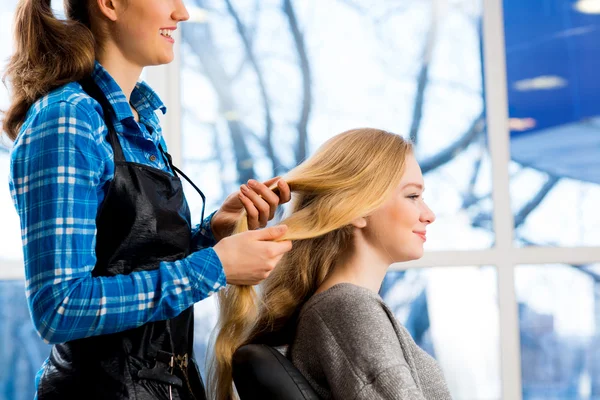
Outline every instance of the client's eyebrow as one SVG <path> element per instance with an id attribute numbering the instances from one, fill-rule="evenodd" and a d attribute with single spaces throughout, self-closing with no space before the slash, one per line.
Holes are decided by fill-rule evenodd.
<path id="1" fill-rule="evenodd" d="M 418 183 L 408 183 L 402 187 L 404 188 L 402 189 L 409 187 L 409 186 L 413 186 L 422 191 L 426 190 L 425 189 L 423 185 Z"/>

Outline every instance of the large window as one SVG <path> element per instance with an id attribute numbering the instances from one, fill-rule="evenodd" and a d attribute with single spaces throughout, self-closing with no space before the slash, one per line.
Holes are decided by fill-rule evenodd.
<path id="1" fill-rule="evenodd" d="M 482 81 L 481 1 L 463 0 L 448 4 L 438 1 L 409 2 L 401 6 L 386 1 L 364 2 L 323 1 L 264 3 L 219 1 L 189 2 L 195 20 L 182 27 L 181 66 L 182 165 L 207 193 L 209 209 L 217 208 L 227 195 L 252 176 L 264 180 L 284 173 L 307 157 L 328 138 L 347 129 L 364 126 L 384 128 L 412 139 L 425 176 L 427 201 L 437 214 L 437 221 L 430 228 L 432 240 L 427 243 L 429 250 L 486 250 L 494 245 L 491 163 Z M 401 321 L 409 323 L 420 344 L 440 360 L 456 399 L 500 398 L 500 351 L 496 268 L 488 267 L 436 268 L 389 275 L 382 295 L 392 303 Z M 202 306 L 202 320 L 197 321 L 197 338 L 207 338 L 216 318 L 213 304 Z M 197 216 L 202 203 L 192 190 L 188 199 Z M 206 341 L 197 343 L 199 357 L 205 352 Z M 456 374 L 458 370 L 471 373 Z"/>
<path id="2" fill-rule="evenodd" d="M 217 207 L 226 195 L 251 176 L 263 179 L 286 172 L 332 135 L 356 126 L 382 127 L 413 139 L 425 174 L 426 198 L 439 217 L 430 230 L 429 253 L 420 261 L 392 267 L 381 292 L 387 302 L 394 302 L 398 317 L 442 365 L 455 399 L 548 399 L 548 387 L 556 387 L 562 399 L 588 398 L 596 385 L 589 368 L 581 368 L 570 375 L 560 368 L 540 381 L 539 365 L 529 361 L 544 359 L 547 349 L 524 341 L 536 335 L 536 326 L 520 288 L 534 277 L 522 274 L 519 265 L 543 262 L 561 263 L 583 279 L 573 281 L 585 305 L 595 304 L 589 288 L 593 280 L 587 267 L 600 256 L 596 247 L 600 241 L 598 204 L 598 170 L 590 160 L 598 159 L 597 108 L 579 107 L 578 91 L 589 93 L 596 83 L 577 82 L 559 106 L 572 106 L 582 123 L 567 132 L 532 134 L 560 124 L 551 121 L 559 111 L 547 107 L 553 82 L 563 83 L 546 70 L 532 76 L 532 49 L 549 41 L 596 33 L 598 17 L 587 13 L 583 21 L 573 17 L 586 2 L 559 2 L 479 1 L 363 2 L 358 1 L 288 2 L 189 1 L 194 20 L 183 28 L 179 74 L 181 79 L 182 164 L 207 192 L 209 210 Z M 590 72 L 597 58 L 574 43 L 563 44 L 571 51 L 553 59 Z M 203 323 L 198 321 L 198 337 L 206 337 L 215 319 L 214 304 L 202 305 Z M 547 28 L 546 17 L 562 20 L 564 25 L 556 23 L 538 38 L 526 29 L 535 21 Z M 593 331 L 576 324 L 572 329 L 592 341 Z M 522 110 L 521 103 L 544 111 L 545 117 Z M 190 201 L 197 214 L 200 204 L 191 192 Z M 578 390 L 563 383 L 578 378 Z M 553 346 L 553 352 L 569 352 L 568 347 Z M 514 92 L 537 95 L 531 98 L 514 96 Z M 589 246 L 573 252 L 563 247 Z M 514 30 L 516 14 L 522 29 Z M 537 56 L 538 65 L 551 60 Z M 585 139 L 569 139 L 576 132 Z"/>

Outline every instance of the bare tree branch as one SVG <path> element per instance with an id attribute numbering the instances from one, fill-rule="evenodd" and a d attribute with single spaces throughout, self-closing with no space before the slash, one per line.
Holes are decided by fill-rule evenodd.
<path id="1" fill-rule="evenodd" d="M 421 67 L 417 81 L 417 87 L 415 97 L 413 113 L 409 136 L 411 141 L 415 144 L 419 143 L 418 142 L 418 134 L 420 127 L 423 115 L 424 95 L 427 84 L 428 79 L 429 63 L 424 61 Z"/>
<path id="2" fill-rule="evenodd" d="M 432 9 L 430 23 L 422 53 L 422 64 L 417 79 L 417 87 L 414 105 L 413 116 L 410 131 L 410 138 L 413 143 L 418 144 L 418 135 L 423 115 L 424 98 L 429 76 L 429 68 L 432 58 L 437 36 L 437 29 L 439 22 L 439 7 L 438 0 L 433 0 L 432 5 Z"/>
<path id="3" fill-rule="evenodd" d="M 253 47 L 253 43 L 257 28 L 257 24 L 259 20 L 259 14 L 261 9 L 260 4 L 260 0 L 255 0 L 253 12 L 255 14 L 250 18 L 251 26 L 246 28 L 246 36 L 251 47 Z M 247 64 L 248 60 L 247 58 L 243 58 L 233 74 L 232 75 L 232 80 L 236 80 L 241 74 Z"/>
<path id="4" fill-rule="evenodd" d="M 220 141 L 219 140 L 219 131 L 217 127 L 216 123 L 211 124 L 214 141 L 217 147 L 214 152 L 219 164 L 219 171 L 225 171 L 225 163 L 223 157 L 223 153 Z M 219 179 L 221 186 L 221 192 L 226 196 L 229 191 L 227 184 L 226 179 Z"/>
<path id="5" fill-rule="evenodd" d="M 435 79 L 430 77 L 428 82 L 432 85 L 443 87 L 449 89 L 457 90 L 467 94 L 481 96 L 482 92 L 480 88 L 478 89 L 471 86 L 463 82 L 455 82 L 447 80 L 441 79 Z"/>
<path id="6" fill-rule="evenodd" d="M 218 96 L 220 110 L 227 115 L 226 119 L 233 143 L 233 148 L 236 159 L 236 166 L 239 182 L 244 182 L 255 177 L 254 162 L 244 138 L 244 125 L 240 122 L 231 84 L 231 79 L 226 75 L 226 70 L 207 24 L 188 24 L 183 27 L 182 34 L 183 39 L 187 42 L 204 67 L 206 75 L 211 82 Z M 196 3 L 203 8 L 203 1 L 197 0 Z"/>
<path id="7" fill-rule="evenodd" d="M 353 0 L 340 0 L 340 2 L 348 6 L 356 11 L 362 15 L 366 14 L 368 10 L 368 9 L 357 2 Z"/>
<path id="8" fill-rule="evenodd" d="M 457 140 L 445 149 L 442 150 L 437 154 L 423 161 L 421 164 L 423 174 L 436 169 L 454 159 L 458 154 L 466 149 L 478 136 L 484 132 L 486 124 L 483 110 L 482 113 L 474 120 L 472 124 L 462 137 Z"/>
<path id="9" fill-rule="evenodd" d="M 526 220 L 533 210 L 535 210 L 541 203 L 558 182 L 560 178 L 551 175 L 544 184 L 538 191 L 515 215 L 514 224 L 515 229 L 521 226 Z M 484 213 L 482 212 L 475 216 L 472 221 L 472 226 L 493 230 L 492 217 L 490 213 Z M 533 245 L 542 245 L 539 243 L 528 242 L 523 236 L 519 239 Z"/>
<path id="10" fill-rule="evenodd" d="M 348 6 L 362 16 L 366 16 L 371 13 L 370 17 L 375 24 L 384 23 L 389 18 L 399 12 L 405 11 L 409 6 L 404 0 L 400 1 L 393 1 L 387 0 L 383 3 L 386 7 L 382 11 L 380 7 L 375 10 L 380 11 L 378 16 L 373 15 L 372 5 L 368 2 L 364 2 L 369 5 L 360 4 L 361 2 L 354 0 L 339 0 L 339 2 Z"/>
<path id="11" fill-rule="evenodd" d="M 479 154 L 475 162 L 473 169 L 472 175 L 469 182 L 468 188 L 463 200 L 462 208 L 468 208 L 472 205 L 476 203 L 480 200 L 475 194 L 475 187 L 481 168 L 483 157 L 485 144 L 482 143 Z"/>
<path id="12" fill-rule="evenodd" d="M 311 110 L 312 102 L 311 71 L 303 35 L 299 28 L 298 21 L 292 4 L 290 0 L 283 0 L 283 10 L 287 17 L 300 63 L 300 67 L 302 75 L 303 90 L 302 95 L 302 105 L 300 113 L 300 118 L 297 124 L 298 134 L 298 141 L 296 149 L 296 163 L 299 164 L 306 158 L 308 149 L 308 133 L 307 128 Z"/>
<path id="13" fill-rule="evenodd" d="M 527 202 L 515 216 L 515 229 L 519 227 L 524 223 L 527 218 L 535 208 L 537 208 L 544 199 L 548 194 L 556 185 L 560 179 L 560 178 L 551 175 L 548 179 L 536 194 L 536 195 Z"/>
<path id="14" fill-rule="evenodd" d="M 241 75 L 246 66 L 248 61 L 247 58 L 243 58 L 240 62 L 238 66 L 232 74 L 231 77 L 232 81 L 234 81 L 238 79 Z"/>
<path id="15" fill-rule="evenodd" d="M 262 102 L 265 114 L 265 138 L 264 143 L 267 154 L 271 161 L 274 175 L 278 175 L 282 173 L 281 164 L 273 148 L 272 142 L 273 126 L 273 122 L 271 114 L 271 106 L 262 69 L 257 60 L 248 36 L 247 30 L 237 11 L 230 0 L 225 0 L 228 11 L 235 21 L 237 30 L 243 43 L 247 58 L 255 72 L 257 79 Z"/>

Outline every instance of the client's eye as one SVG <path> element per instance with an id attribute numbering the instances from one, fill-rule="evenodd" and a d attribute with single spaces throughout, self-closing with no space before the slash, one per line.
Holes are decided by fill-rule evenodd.
<path id="1" fill-rule="evenodd" d="M 407 196 L 409 198 L 415 200 L 419 198 L 421 196 L 418 194 L 415 194 Z"/>

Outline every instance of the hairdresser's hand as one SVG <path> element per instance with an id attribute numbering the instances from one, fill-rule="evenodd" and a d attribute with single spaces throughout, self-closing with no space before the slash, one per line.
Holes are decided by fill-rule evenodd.
<path id="1" fill-rule="evenodd" d="M 277 206 L 288 202 L 291 197 L 290 189 L 287 183 L 279 177 L 275 177 L 263 183 L 253 180 L 249 180 L 247 184 L 241 185 L 240 190 L 233 193 L 228 196 L 221 207 L 213 217 L 211 221 L 211 229 L 217 242 L 227 236 L 231 235 L 236 224 L 240 217 L 243 210 L 245 210 L 247 215 L 248 229 L 253 230 L 267 226 L 268 221 L 274 217 Z M 279 194 L 274 193 L 269 187 L 277 182 Z"/>
<path id="2" fill-rule="evenodd" d="M 293 247 L 291 241 L 278 241 L 287 231 L 285 224 L 259 230 L 242 232 L 225 238 L 213 247 L 223 266 L 228 284 L 239 285 L 256 285 L 266 278 L 275 267 L 283 255 Z"/>

